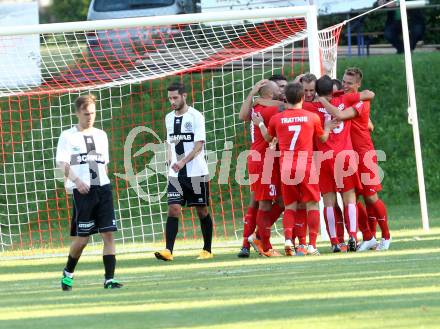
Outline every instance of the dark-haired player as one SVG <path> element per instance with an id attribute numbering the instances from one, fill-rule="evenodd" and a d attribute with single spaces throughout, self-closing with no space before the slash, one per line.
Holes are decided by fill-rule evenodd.
<path id="1" fill-rule="evenodd" d="M 247 257 L 249 254 L 249 243 L 262 255 L 269 257 L 275 256 L 279 256 L 278 252 L 273 249 L 270 243 L 270 232 L 272 224 L 276 221 L 283 210 L 279 184 L 279 169 L 278 158 L 272 155 L 273 151 L 269 146 L 262 136 L 260 131 L 251 124 L 251 134 L 252 140 L 251 149 L 251 153 L 248 158 L 248 171 L 250 176 L 258 177 L 255 181 L 251 183 L 252 202 L 256 201 L 258 209 L 254 218 L 251 217 L 253 210 L 250 206 L 245 217 L 243 246 L 237 257 Z M 284 109 L 284 103 L 280 101 L 274 101 L 275 106 L 267 106 L 256 103 L 250 112 L 248 109 L 254 95 L 257 91 L 260 96 L 258 99 L 269 100 L 280 99 L 281 92 L 279 87 L 276 82 L 269 80 L 263 80 L 256 84 L 248 98 L 242 106 L 240 113 L 240 119 L 247 121 L 251 119 L 250 113 L 260 113 L 264 119 L 268 122 L 272 116 L 280 111 Z M 253 234 L 256 226 L 257 228 L 257 234 L 259 239 Z"/>
<path id="2" fill-rule="evenodd" d="M 362 193 L 367 207 L 368 221 L 363 220 L 359 222 L 359 227 L 363 234 L 364 242 L 359 246 L 358 251 L 365 251 L 370 249 L 376 247 L 376 250 L 388 250 L 391 242 L 391 239 L 389 231 L 386 207 L 383 201 L 379 198 L 378 193 L 382 188 L 379 180 L 377 160 L 374 145 L 371 138 L 370 115 L 370 101 L 362 101 L 342 113 L 332 106 L 327 109 L 340 120 L 351 120 L 351 137 L 354 150 L 359 154 L 359 173 L 362 185 Z M 347 94 L 358 92 L 362 81 L 363 75 L 361 70 L 355 67 L 346 69 L 344 74 L 343 81 L 344 92 Z M 380 242 L 377 246 L 374 234 L 370 228 L 370 223 L 374 223 L 377 219 L 382 232 L 382 238 Z"/>
<path id="3" fill-rule="evenodd" d="M 286 110 L 272 117 L 267 128 L 261 115 L 253 114 L 253 122 L 260 127 L 263 137 L 269 142 L 277 137 L 281 155 L 280 159 L 282 196 L 285 206 L 283 221 L 287 227 L 294 228 L 297 206 L 299 202 L 305 203 L 307 211 L 307 220 L 313 223 L 318 223 L 311 230 L 312 239 L 310 243 L 316 250 L 316 239 L 319 228 L 319 213 L 318 202 L 320 198 L 318 180 L 313 157 L 313 142 L 315 138 L 326 141 L 333 123 L 327 121 L 324 131 L 318 116 L 302 109 L 304 94 L 304 87 L 299 83 L 288 83 L 285 91 L 287 103 Z"/>
<path id="4" fill-rule="evenodd" d="M 350 122 L 341 122 L 337 127 L 333 129 L 331 135 L 326 143 L 320 146 L 317 144 L 318 150 L 322 152 L 322 157 L 320 165 L 320 176 L 319 182 L 324 204 L 324 215 L 328 225 L 333 251 L 338 252 L 343 246 L 337 237 L 335 208 L 336 202 L 336 193 L 341 192 L 344 205 L 344 219 L 348 223 L 349 231 L 349 249 L 356 252 L 357 242 L 356 234 L 357 232 L 357 223 L 356 190 L 360 190 L 360 184 L 359 179 L 356 173 L 357 165 L 357 161 L 353 149 L 350 136 Z M 362 99 L 369 99 L 375 96 L 372 92 L 365 91 L 361 94 L 349 94 L 338 97 L 333 97 L 333 80 L 326 75 L 316 81 L 316 90 L 321 100 L 326 100 L 342 111 Z M 319 114 L 322 122 L 329 120 L 331 116 L 320 102 L 315 102 L 311 103 L 307 103 L 305 108 Z"/>
<path id="5" fill-rule="evenodd" d="M 173 260 L 173 249 L 178 230 L 178 220 L 181 213 L 181 206 L 195 207 L 199 218 L 204 242 L 203 248 L 197 259 L 207 259 L 214 258 L 211 249 L 213 225 L 211 217 L 208 211 L 209 199 L 209 176 L 208 167 L 204 155 L 204 144 L 206 139 L 204 115 L 192 107 L 187 105 L 187 93 L 182 83 L 176 82 L 168 86 L 168 98 L 171 105 L 172 111 L 166 115 L 165 120 L 167 134 L 168 156 L 169 169 L 167 194 L 168 200 L 168 215 L 166 225 L 166 249 L 154 253 L 157 259 L 168 261 Z"/>

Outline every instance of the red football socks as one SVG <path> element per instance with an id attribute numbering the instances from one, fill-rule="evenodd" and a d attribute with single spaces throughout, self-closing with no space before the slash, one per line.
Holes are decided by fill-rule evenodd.
<path id="1" fill-rule="evenodd" d="M 366 204 L 366 208 L 368 216 L 368 223 L 370 230 L 370 232 L 374 235 L 372 236 L 376 236 L 376 232 L 377 220 L 375 211 L 372 205 Z"/>
<path id="2" fill-rule="evenodd" d="M 259 236 L 261 240 L 264 251 L 271 249 L 270 239 L 271 227 L 271 211 L 264 211 L 259 209 L 257 213 L 256 221 L 257 223 L 257 233 Z"/>
<path id="3" fill-rule="evenodd" d="M 309 230 L 309 244 L 316 248 L 316 244 L 317 236 L 319 231 L 320 219 L 319 210 L 309 210 L 307 214 L 307 222 Z"/>
<path id="4" fill-rule="evenodd" d="M 390 234 L 388 224 L 387 211 L 384 202 L 380 199 L 371 205 L 373 208 L 376 215 L 378 226 L 379 224 L 382 234 L 382 238 L 386 239 L 390 239 Z"/>
<path id="5" fill-rule="evenodd" d="M 254 233 L 256 226 L 256 219 L 258 208 L 247 207 L 247 212 L 244 218 L 243 239 L 243 244 L 242 246 L 249 249 L 250 245 L 248 241 L 248 237 Z"/>
<path id="6" fill-rule="evenodd" d="M 284 210 L 284 207 L 279 207 L 281 206 L 277 203 L 275 203 L 272 205 L 271 214 L 271 226 L 278 220 L 281 214 Z"/>
<path id="7" fill-rule="evenodd" d="M 357 207 L 359 228 L 362 233 L 363 239 L 364 241 L 368 241 L 372 239 L 373 238 L 373 234 L 371 232 L 369 228 L 367 211 L 366 210 L 362 203 L 363 202 L 358 201 L 356 205 Z"/>
<path id="8" fill-rule="evenodd" d="M 295 214 L 295 226 L 294 230 L 298 238 L 299 244 L 301 245 L 305 245 L 306 243 L 307 227 L 307 213 L 306 209 L 298 209 Z"/>
<path id="9" fill-rule="evenodd" d="M 293 242 L 293 231 L 295 224 L 295 211 L 290 209 L 286 209 L 284 212 L 283 217 L 283 224 L 284 234 L 285 240 L 292 240 Z"/>

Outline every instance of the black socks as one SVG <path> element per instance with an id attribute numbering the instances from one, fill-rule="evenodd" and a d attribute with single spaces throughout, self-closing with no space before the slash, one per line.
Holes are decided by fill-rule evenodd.
<path id="1" fill-rule="evenodd" d="M 178 218 L 176 217 L 170 217 L 170 215 L 167 219 L 166 226 L 166 248 L 171 251 L 172 254 L 174 246 L 174 245 L 178 231 Z"/>
<path id="2" fill-rule="evenodd" d="M 201 229 L 203 237 L 204 242 L 204 246 L 203 249 L 209 252 L 211 252 L 211 248 L 213 231 L 213 226 L 212 219 L 209 213 L 208 214 L 208 215 L 200 220 Z"/>
<path id="3" fill-rule="evenodd" d="M 114 278 L 114 275 L 116 263 L 116 259 L 115 255 L 103 255 L 103 260 L 105 271 L 105 280 L 109 280 Z"/>

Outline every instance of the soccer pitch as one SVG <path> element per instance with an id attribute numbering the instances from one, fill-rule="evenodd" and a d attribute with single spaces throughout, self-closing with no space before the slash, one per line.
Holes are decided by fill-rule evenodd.
<path id="1" fill-rule="evenodd" d="M 326 242 L 318 244 L 323 256 L 262 258 L 253 253 L 250 259 L 241 260 L 235 256 L 239 246 L 217 241 L 214 250 L 216 257 L 212 260 L 202 262 L 195 259 L 199 249 L 185 249 L 181 240 L 177 242 L 174 262 L 158 262 L 151 251 L 118 255 L 117 277 L 126 285 L 121 290 L 104 290 L 102 286 L 103 267 L 101 256 L 84 255 L 77 268 L 73 292 L 60 291 L 59 282 L 66 257 L 22 260 L 3 260 L 0 269 L 0 328 L 18 328 L 223 328 L 339 328 L 347 326 L 355 328 L 438 328 L 440 321 L 440 248 L 438 244 L 440 233 L 438 225 L 427 234 L 416 228 L 420 226 L 418 209 L 415 205 L 406 207 L 390 207 L 391 228 L 393 242 L 391 251 L 381 253 L 375 252 L 340 254 L 330 254 Z M 438 205 L 431 209 L 431 224 L 439 223 L 440 214 Z"/>
<path id="2" fill-rule="evenodd" d="M 26 111 L 17 108 L 10 113 L 3 111 L 0 121 L 12 123 L 2 126 L 2 136 L 18 136 L 21 130 L 32 131 L 32 145 L 20 156 L 24 144 L 5 140 L 14 161 L 7 161 L 5 185 L 10 190 L 23 181 L 35 185 L 34 199 L 25 197 L 26 186 L 19 187 L 16 193 L 0 193 L 0 204 L 10 204 L 13 211 L 0 213 L 3 235 L 15 230 L 29 212 L 37 213 L 38 202 L 43 203 L 43 216 L 20 228 L 24 234 L 18 236 L 25 247 L 30 244 L 26 239 L 40 241 L 48 254 L 61 253 L 63 257 L 8 260 L 9 252 L 0 255 L 0 328 L 85 328 L 89 329 L 104 328 L 308 328 L 440 328 L 440 244 L 440 202 L 429 203 L 431 231 L 427 234 L 421 231 L 419 204 L 405 205 L 418 200 L 418 195 L 411 127 L 407 123 L 407 101 L 402 55 L 338 59 L 340 69 L 350 66 L 360 66 L 366 74 L 365 87 L 375 90 L 378 99 L 373 104 L 372 119 L 376 126 L 374 133 L 376 148 L 386 151 L 388 161 L 382 165 L 386 174 L 382 196 L 387 203 L 393 240 L 390 251 L 382 253 L 370 252 L 331 255 L 328 243 L 322 241 L 318 246 L 323 256 L 260 258 L 253 253 L 251 259 L 238 260 L 239 241 L 214 240 L 215 259 L 203 262 L 195 259 L 200 249 L 189 249 L 187 244 L 201 245 L 200 241 L 177 241 L 174 262 L 167 263 L 156 261 L 151 250 L 162 249 L 163 245 L 142 244 L 150 251 L 118 255 L 116 278 L 126 285 L 120 290 L 104 290 L 102 258 L 97 255 L 84 255 L 76 268 L 73 292 L 62 292 L 60 288 L 61 271 L 65 264 L 68 248 L 58 249 L 60 243 L 44 245 L 53 230 L 61 240 L 68 234 L 66 207 L 58 205 L 58 197 L 48 198 L 47 193 L 63 192 L 61 185 L 50 178 L 53 161 L 54 144 L 63 126 L 70 125 L 69 117 L 51 118 L 48 111 Z M 440 166 L 438 160 L 439 148 L 438 111 L 435 105 L 439 99 L 436 77 L 440 74 L 439 53 L 415 53 L 413 59 L 419 109 L 426 183 L 429 201 L 438 199 Z M 159 111 L 138 111 L 139 103 L 159 109 L 165 95 L 150 96 L 144 91 L 165 83 L 158 81 L 143 87 L 127 87 L 135 104 L 130 115 L 106 116 L 103 125 L 116 141 L 124 141 L 127 125 L 150 124 L 163 136 L 163 113 Z M 229 190 L 216 187 L 212 189 L 217 227 L 231 238 L 241 223 L 241 207 L 234 207 L 227 201 L 230 193 L 238 203 L 248 198 L 234 188 Z M 141 225 L 143 203 L 129 203 L 134 192 L 128 189 L 124 200 L 120 200 L 123 210 L 120 217 L 131 221 L 124 229 L 141 243 L 153 234 Z M 234 86 L 231 79 L 240 85 L 252 82 L 241 77 L 244 73 L 239 70 L 232 77 L 216 76 L 225 88 L 208 88 L 206 99 L 227 103 L 227 110 L 233 113 Z M 225 136 L 231 136 L 236 116 L 226 117 L 207 112 L 214 149 L 222 149 Z M 124 166 L 122 143 L 117 144 L 117 151 L 113 153 L 111 173 Z M 120 98 L 129 92 L 103 91 L 101 106 L 111 110 L 110 95 Z M 152 207 L 149 215 L 156 220 L 158 236 L 162 234 L 161 209 Z M 190 78 L 195 90 L 202 90 L 204 86 Z M 62 97 L 50 106 L 67 106 Z M 244 135 L 236 143 L 240 148 L 245 148 Z M 145 186 L 158 183 L 155 174 Z M 49 105 L 43 102 L 34 108 L 48 109 Z M 145 166 L 145 158 L 138 158 L 138 166 Z M 86 252 L 100 253 L 98 249 L 87 248 Z M 283 250 L 279 238 L 275 247 Z M 42 129 L 30 129 L 31 123 L 36 125 Z M 14 255 L 28 249 L 10 251 Z M 185 229 L 181 226 L 180 237 L 184 236 Z M 48 123 L 42 121 L 40 115 L 45 115 Z M 43 139 L 50 147 L 41 147 Z M 194 229 L 187 225 L 186 234 Z M 36 97 L 29 102 L 40 103 Z M 58 219 L 66 220 L 62 226 Z M 44 180 L 44 190 L 39 189 Z M 223 107 L 214 103 L 213 108 Z M 194 231 L 198 230 L 196 220 Z M 60 206 L 64 212 L 58 213 Z"/>

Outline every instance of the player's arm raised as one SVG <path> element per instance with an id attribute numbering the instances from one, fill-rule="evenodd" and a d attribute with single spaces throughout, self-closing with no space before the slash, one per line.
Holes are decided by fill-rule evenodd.
<path id="1" fill-rule="evenodd" d="M 370 118 L 369 117 L 368 126 L 368 130 L 371 132 L 375 131 L 374 130 L 374 125 Z"/>
<path id="2" fill-rule="evenodd" d="M 263 79 L 256 83 L 255 85 L 250 92 L 246 99 L 243 103 L 240 110 L 239 115 L 239 119 L 243 121 L 250 121 L 251 119 L 251 113 L 252 109 L 253 99 L 258 93 L 261 87 L 265 85 L 268 81 L 267 79 Z"/>
<path id="3" fill-rule="evenodd" d="M 359 112 L 353 107 L 349 107 L 344 110 L 345 111 L 340 111 L 337 107 L 333 105 L 324 97 L 319 97 L 319 102 L 324 106 L 328 113 L 332 115 L 335 118 L 340 121 L 343 121 L 352 119 L 359 115 Z"/>
<path id="4" fill-rule="evenodd" d="M 324 143 L 328 140 L 331 131 L 339 125 L 340 121 L 336 120 L 337 119 L 329 120 L 325 121 L 324 128 L 325 129 L 322 128 L 321 123 L 321 122 L 318 116 L 316 115 L 314 119 L 315 120 L 314 124 L 315 128 L 315 133 L 318 137 L 321 142 Z"/>
<path id="5" fill-rule="evenodd" d="M 294 79 L 293 83 L 294 82 L 295 83 L 300 83 L 302 82 L 302 78 L 307 74 L 304 73 L 299 75 Z"/>
<path id="6" fill-rule="evenodd" d="M 361 101 L 371 100 L 375 97 L 375 93 L 369 90 L 364 90 L 360 92 L 359 93 L 359 97 Z"/>
<path id="7" fill-rule="evenodd" d="M 352 107 L 350 107 L 344 110 L 345 111 L 340 111 L 337 107 L 333 105 L 324 97 L 319 97 L 319 102 L 324 106 L 328 113 L 332 115 L 335 118 L 340 121 L 348 120 L 353 118 L 357 116 L 358 112 Z"/>
<path id="8" fill-rule="evenodd" d="M 258 126 L 264 139 L 268 142 L 271 143 L 274 137 L 269 134 L 263 118 L 260 113 L 255 113 L 253 114 L 252 115 L 252 120 L 254 124 L 254 125 Z"/>
<path id="9" fill-rule="evenodd" d="M 269 99 L 259 98 L 257 98 L 254 103 L 254 105 L 258 105 L 257 104 L 270 107 L 276 107 L 284 109 L 285 107 L 285 103 L 281 102 L 283 101 Z"/>

